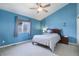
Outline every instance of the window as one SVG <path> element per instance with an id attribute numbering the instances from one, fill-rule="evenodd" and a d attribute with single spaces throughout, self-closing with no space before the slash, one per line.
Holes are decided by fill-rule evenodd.
<path id="1" fill-rule="evenodd" d="M 25 22 L 23 21 L 21 22 L 17 25 L 18 33 L 27 33 L 25 32 L 30 33 L 30 22 L 26 22 L 25 20 Z"/>
<path id="2" fill-rule="evenodd" d="M 16 34 L 17 35 L 18 35 L 22 33 L 29 33 L 30 34 L 31 22 L 26 20 L 18 20 L 20 19 L 16 20 L 16 32 L 15 30 Z"/>

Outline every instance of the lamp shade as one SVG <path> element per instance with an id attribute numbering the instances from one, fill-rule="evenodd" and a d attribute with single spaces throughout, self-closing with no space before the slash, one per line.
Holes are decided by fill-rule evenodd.
<path id="1" fill-rule="evenodd" d="M 43 32 L 46 32 L 48 28 L 46 27 L 44 27 L 43 30 Z"/>

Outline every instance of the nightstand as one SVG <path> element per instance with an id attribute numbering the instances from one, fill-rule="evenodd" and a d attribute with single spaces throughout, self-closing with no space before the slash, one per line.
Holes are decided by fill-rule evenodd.
<path id="1" fill-rule="evenodd" d="M 59 42 L 59 43 L 68 44 L 68 36 L 62 36 L 60 41 Z"/>

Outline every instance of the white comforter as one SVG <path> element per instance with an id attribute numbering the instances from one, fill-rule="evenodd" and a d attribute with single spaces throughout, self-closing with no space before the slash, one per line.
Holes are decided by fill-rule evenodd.
<path id="1" fill-rule="evenodd" d="M 50 47 L 50 48 L 54 53 L 54 47 L 55 47 L 57 42 L 60 40 L 60 36 L 56 33 L 51 33 L 53 34 L 48 34 L 40 35 L 36 35 L 33 37 L 32 42 L 34 42 L 42 44 Z"/>

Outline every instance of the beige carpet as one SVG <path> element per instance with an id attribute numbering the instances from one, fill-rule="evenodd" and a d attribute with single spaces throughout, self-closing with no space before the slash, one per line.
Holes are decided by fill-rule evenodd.
<path id="1" fill-rule="evenodd" d="M 29 43 L 24 43 L 13 46 L 11 46 L 4 48 L 0 48 L 0 56 L 56 56 L 54 55 L 63 56 L 78 56 L 79 55 L 79 51 L 77 50 L 79 50 L 77 46 L 68 45 L 62 44 L 58 44 L 55 49 L 55 54 L 53 53 L 49 50 L 40 46 L 34 45 L 33 46 L 31 42 L 27 42 Z"/>
<path id="2" fill-rule="evenodd" d="M 70 45 L 62 44 L 58 44 L 55 49 L 55 54 L 59 55 L 60 56 L 79 56 L 79 47 L 77 46 Z"/>

